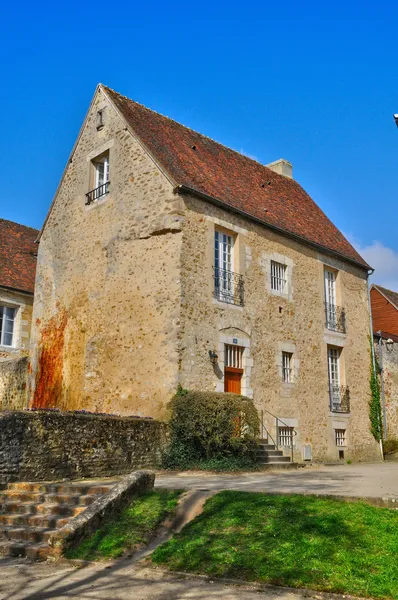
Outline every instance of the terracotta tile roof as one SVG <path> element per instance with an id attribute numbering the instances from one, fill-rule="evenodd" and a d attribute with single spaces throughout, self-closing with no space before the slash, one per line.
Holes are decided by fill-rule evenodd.
<path id="1" fill-rule="evenodd" d="M 26 292 L 33 293 L 34 289 L 36 266 L 36 255 L 39 246 L 34 243 L 38 236 L 39 232 L 35 229 L 6 220 L 0 218 L 0 286 L 14 289 Z"/>
<path id="2" fill-rule="evenodd" d="M 385 288 L 379 285 L 375 284 L 371 286 L 378 290 L 385 296 L 387 300 L 391 303 L 398 309 L 398 293 Z"/>
<path id="3" fill-rule="evenodd" d="M 368 268 L 369 266 L 311 198 L 297 182 L 279 174 L 251 159 L 208 138 L 121 95 L 105 86 L 101 86 L 125 119 L 128 124 L 163 170 L 167 173 L 176 186 L 182 185 L 217 200 L 226 205 L 244 212 L 268 225 L 300 238 L 305 241 L 322 247 Z"/>

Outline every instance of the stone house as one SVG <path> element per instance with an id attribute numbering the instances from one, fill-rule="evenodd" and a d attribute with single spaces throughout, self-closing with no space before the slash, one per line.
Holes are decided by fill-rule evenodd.
<path id="1" fill-rule="evenodd" d="M 30 334 L 33 306 L 33 299 L 36 265 L 36 256 L 38 247 L 35 243 L 39 232 L 35 229 L 6 220 L 0 218 L 0 408 L 19 408 L 26 405 L 26 378 L 27 358 L 29 351 Z"/>
<path id="2" fill-rule="evenodd" d="M 264 166 L 99 84 L 57 190 L 40 236 L 31 357 L 31 405 L 165 418 L 168 402 L 179 384 L 191 389 L 239 392 L 253 398 L 262 415 L 265 429 L 284 446 L 289 446 L 293 436 L 296 460 L 379 459 L 379 450 L 369 431 L 369 315 L 367 288 L 369 266 L 293 178 L 291 164 L 283 159 Z"/>
<path id="3" fill-rule="evenodd" d="M 376 354 L 380 369 L 380 374 L 384 430 L 385 437 L 398 439 L 398 293 L 387 289 L 381 286 L 373 284 L 370 291 L 373 327 L 373 337 Z"/>

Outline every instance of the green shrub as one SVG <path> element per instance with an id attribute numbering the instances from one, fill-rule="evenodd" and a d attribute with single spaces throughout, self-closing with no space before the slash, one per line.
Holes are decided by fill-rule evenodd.
<path id="1" fill-rule="evenodd" d="M 255 459 L 256 438 L 259 431 L 259 419 L 257 411 L 251 399 L 236 394 L 228 393 L 202 392 L 188 391 L 180 387 L 168 406 L 171 410 L 170 431 L 170 446 L 164 458 L 164 467 L 169 468 L 191 468 L 204 460 L 234 457 L 245 457 L 248 463 L 253 463 Z"/>
<path id="2" fill-rule="evenodd" d="M 386 439 L 388 440 L 383 440 L 383 449 L 384 455 L 394 454 L 392 453 L 398 452 L 398 440 L 396 439 Z"/>

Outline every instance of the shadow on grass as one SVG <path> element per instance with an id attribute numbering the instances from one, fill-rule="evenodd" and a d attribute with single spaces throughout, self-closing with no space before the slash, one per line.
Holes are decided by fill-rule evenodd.
<path id="1" fill-rule="evenodd" d="M 315 589 L 383 598 L 398 598 L 398 565 L 395 560 L 398 544 L 398 515 L 390 510 L 377 508 L 361 503 L 347 503 L 340 500 L 323 499 L 309 496 L 268 496 L 264 494 L 226 491 L 218 494 L 207 502 L 203 513 L 174 538 L 156 550 L 152 558 L 155 563 L 166 564 L 170 569 L 244 579 L 296 587 L 311 587 Z"/>

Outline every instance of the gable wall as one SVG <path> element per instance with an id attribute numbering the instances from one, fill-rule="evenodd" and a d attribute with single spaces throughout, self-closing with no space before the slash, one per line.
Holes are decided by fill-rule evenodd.
<path id="1" fill-rule="evenodd" d="M 179 315 L 179 263 L 181 239 L 181 200 L 172 194 L 172 186 L 126 129 L 125 125 L 99 90 L 71 161 L 68 165 L 39 246 L 31 353 L 31 406 L 52 407 L 114 413 L 123 415 L 162 416 L 165 404 L 177 384 L 177 334 Z M 89 188 L 89 172 L 90 160 L 108 148 L 110 153 L 110 192 L 105 200 L 85 207 L 85 195 Z M 96 131 L 96 111 L 106 105 L 104 129 Z"/>
<path id="2" fill-rule="evenodd" d="M 379 291 L 374 288 L 370 290 L 373 325 L 373 330 L 376 332 L 381 330 L 398 336 L 398 311 Z"/>

